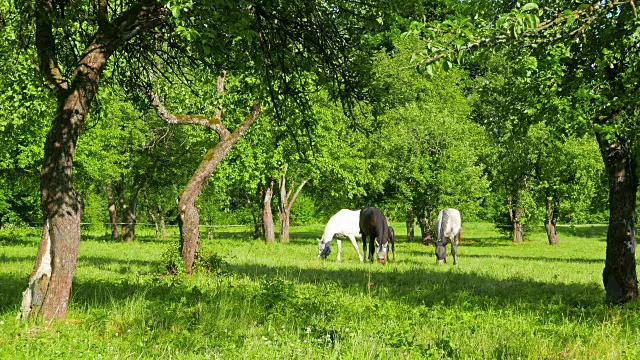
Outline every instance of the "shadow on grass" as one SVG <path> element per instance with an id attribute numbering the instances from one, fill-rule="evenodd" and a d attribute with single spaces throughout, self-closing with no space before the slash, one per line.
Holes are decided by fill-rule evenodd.
<path id="1" fill-rule="evenodd" d="M 482 255 L 466 254 L 463 256 L 469 258 L 492 259 L 507 260 L 530 261 L 557 262 L 564 263 L 592 263 L 600 264 L 604 265 L 604 259 L 597 259 L 575 258 L 555 258 L 540 256 L 541 257 L 531 256 L 521 256 L 499 255 Z"/>
<path id="2" fill-rule="evenodd" d="M 602 240 L 606 240 L 608 227 L 607 225 L 594 225 L 590 226 L 557 226 L 557 234 L 565 234 L 571 236 L 586 238 L 601 238 Z"/>

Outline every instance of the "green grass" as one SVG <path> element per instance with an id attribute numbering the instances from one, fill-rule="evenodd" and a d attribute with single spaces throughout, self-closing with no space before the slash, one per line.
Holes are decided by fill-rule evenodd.
<path id="1" fill-rule="evenodd" d="M 385 265 L 360 263 L 349 241 L 343 243 L 343 262 L 336 263 L 337 246 L 332 242 L 332 253 L 327 261 L 317 260 L 317 241 L 323 226 L 293 227 L 291 243 L 269 245 L 249 239 L 249 228 L 224 228 L 217 231 L 213 241 L 203 240 L 203 248 L 225 260 L 218 271 L 167 277 L 161 258 L 172 240 L 160 241 L 149 230 L 134 243 L 112 242 L 100 234 L 87 234 L 82 241 L 67 320 L 50 325 L 15 320 L 21 296 L 34 262 L 40 230 L 2 230 L 0 238 L 0 358 L 93 358 L 176 358 L 317 359 L 542 358 L 614 359 L 640 356 L 640 319 L 637 302 L 623 307 L 606 307 L 600 277 L 604 263 L 606 227 L 559 227 L 560 246 L 548 246 L 542 228 L 527 229 L 525 244 L 513 244 L 487 223 L 465 224 L 458 265 L 436 265 L 433 247 L 405 242 L 403 224 L 393 224 L 397 234 L 396 261 Z"/>

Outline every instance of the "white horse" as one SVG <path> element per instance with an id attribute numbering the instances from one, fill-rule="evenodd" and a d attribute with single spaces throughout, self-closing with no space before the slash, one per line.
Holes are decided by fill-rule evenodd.
<path id="1" fill-rule="evenodd" d="M 360 260 L 362 263 L 364 259 L 360 252 L 356 238 L 361 238 L 359 222 L 360 214 L 360 210 L 355 210 L 342 209 L 330 218 L 326 226 L 321 239 L 318 239 L 318 258 L 326 258 L 330 251 L 330 247 L 329 244 L 335 235 L 338 246 L 338 250 L 337 261 L 341 261 L 342 242 L 340 238 L 349 238 L 351 241 L 358 254 Z"/>
<path id="2" fill-rule="evenodd" d="M 461 218 L 460 213 L 458 210 L 451 208 L 446 208 L 441 210 L 437 218 L 435 225 L 435 231 L 437 232 L 436 251 L 437 263 L 442 264 L 446 262 L 446 246 L 447 242 L 451 242 L 451 252 L 453 259 L 453 264 L 457 265 L 457 246 L 460 240 L 461 224 Z"/>

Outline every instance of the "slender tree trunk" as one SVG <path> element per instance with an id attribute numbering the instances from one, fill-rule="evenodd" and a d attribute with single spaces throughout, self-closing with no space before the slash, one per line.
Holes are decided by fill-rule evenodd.
<path id="1" fill-rule="evenodd" d="M 545 227 L 548 239 L 549 245 L 557 245 L 559 244 L 556 232 L 557 212 L 555 211 L 553 198 L 546 196 L 546 210 Z"/>
<path id="2" fill-rule="evenodd" d="M 128 242 L 132 242 L 135 238 L 135 229 L 137 218 L 137 197 L 139 193 L 140 187 L 137 182 L 133 187 L 128 203 L 126 204 L 123 203 L 122 209 L 124 214 L 123 234 L 122 235 L 124 240 Z"/>
<path id="3" fill-rule="evenodd" d="M 288 165 L 285 165 L 281 174 L 279 183 L 280 191 L 279 213 L 280 231 L 280 243 L 288 243 L 290 239 L 290 217 L 291 209 L 300 193 L 308 180 L 303 180 L 297 188 L 294 194 L 292 186 L 287 192 L 286 188 L 286 178 L 288 167 Z M 295 179 L 293 181 L 295 184 Z"/>
<path id="4" fill-rule="evenodd" d="M 158 214 L 160 221 L 160 225 L 162 237 L 162 239 L 166 239 L 167 238 L 167 234 L 165 221 L 164 212 L 161 206 L 162 205 L 158 205 Z"/>
<path id="5" fill-rule="evenodd" d="M 512 241 L 515 243 L 519 243 L 523 242 L 523 226 L 521 220 L 522 208 L 521 210 L 516 201 L 515 205 L 512 196 L 509 195 L 507 197 L 508 208 L 510 221 L 512 225 Z"/>
<path id="6" fill-rule="evenodd" d="M 269 185 L 264 192 L 262 220 L 264 226 L 265 242 L 270 243 L 275 243 L 275 232 L 272 212 L 271 208 L 271 204 L 273 193 L 274 180 L 272 178 Z"/>
<path id="7" fill-rule="evenodd" d="M 610 304 L 618 304 L 627 302 L 638 297 L 638 289 L 635 254 L 636 245 L 635 230 L 635 218 L 636 196 L 638 181 L 636 173 L 637 168 L 636 159 L 622 143 L 608 141 L 603 135 L 598 135 L 597 138 L 609 181 L 609 204 L 610 214 L 608 228 L 605 267 L 603 271 L 603 282 L 606 292 L 606 302 Z"/>
<path id="8" fill-rule="evenodd" d="M 410 207 L 407 210 L 406 226 L 407 230 L 407 238 L 408 242 L 413 242 L 414 240 L 414 223 L 415 219 L 413 209 L 414 208 Z"/>
<path id="9" fill-rule="evenodd" d="M 256 196 L 259 200 L 258 204 L 258 213 L 256 217 L 254 214 L 254 227 L 253 238 L 256 239 L 264 238 L 263 225 L 263 208 L 264 190 L 264 186 L 261 181 L 258 185 Z"/>
<path id="10" fill-rule="evenodd" d="M 151 209 L 149 209 L 149 215 L 153 222 L 154 223 L 155 231 L 156 238 L 160 238 L 159 226 L 156 217 Z"/>
<path id="11" fill-rule="evenodd" d="M 117 220 L 117 216 L 116 205 L 113 192 L 112 186 L 110 183 L 107 185 L 108 209 L 110 218 L 111 232 L 111 236 L 113 240 L 117 240 L 119 237 L 118 227 Z"/>

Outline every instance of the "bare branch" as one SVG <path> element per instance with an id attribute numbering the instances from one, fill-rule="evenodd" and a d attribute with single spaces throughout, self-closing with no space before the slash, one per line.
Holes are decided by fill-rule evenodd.
<path id="1" fill-rule="evenodd" d="M 149 88 L 144 88 L 143 91 L 150 101 L 152 106 L 156 111 L 159 117 L 168 124 L 176 124 L 178 125 L 191 124 L 203 126 L 213 129 L 218 135 L 221 140 L 225 139 L 231 134 L 218 117 L 214 117 L 210 119 L 200 115 L 175 115 L 171 113 L 164 107 L 156 94 Z"/>

